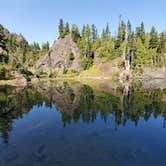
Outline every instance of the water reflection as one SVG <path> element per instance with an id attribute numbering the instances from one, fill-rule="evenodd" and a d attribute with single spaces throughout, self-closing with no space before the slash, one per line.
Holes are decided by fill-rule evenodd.
<path id="1" fill-rule="evenodd" d="M 54 111 L 58 110 L 61 115 L 61 120 L 64 127 L 68 125 L 73 121 L 76 125 L 80 120 L 86 123 L 94 123 L 98 115 L 106 122 L 110 118 L 112 118 L 112 123 L 116 129 L 121 125 L 125 126 L 128 121 L 133 122 L 137 126 L 142 118 L 146 121 L 151 117 L 157 118 L 159 116 L 163 117 L 163 124 L 161 124 L 161 127 L 165 127 L 166 113 L 166 91 L 164 90 L 155 89 L 147 90 L 138 85 L 130 85 L 130 87 L 123 86 L 118 88 L 114 89 L 109 88 L 109 84 L 105 85 L 101 85 L 97 87 L 86 85 L 79 83 L 58 82 L 58 83 L 51 85 L 43 84 L 36 86 L 32 85 L 25 88 L 15 88 L 7 86 L 0 86 L 0 128 L 1 136 L 4 141 L 4 143 L 8 143 L 9 134 L 12 130 L 12 125 L 14 120 L 21 118 L 35 106 L 41 107 L 44 103 L 47 108 L 52 108 L 54 104 L 56 108 Z"/>

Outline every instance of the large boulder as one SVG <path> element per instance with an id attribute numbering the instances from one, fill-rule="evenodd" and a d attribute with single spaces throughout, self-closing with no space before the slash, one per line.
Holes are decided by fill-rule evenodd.
<path id="1" fill-rule="evenodd" d="M 80 71 L 81 69 L 79 57 L 79 50 L 76 43 L 74 42 L 73 41 L 71 35 L 68 35 L 63 38 L 63 39 L 61 38 L 54 42 L 53 46 L 51 47 L 49 51 L 45 56 L 40 58 L 36 63 L 35 68 L 39 70 L 43 70 L 48 68 L 50 67 L 56 70 L 63 69 L 72 69 L 76 71 Z M 74 58 L 71 60 L 70 56 L 71 52 L 73 54 Z"/>

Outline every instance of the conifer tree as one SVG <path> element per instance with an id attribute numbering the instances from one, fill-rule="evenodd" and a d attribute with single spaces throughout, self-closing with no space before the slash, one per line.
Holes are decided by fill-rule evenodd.
<path id="1" fill-rule="evenodd" d="M 64 26 L 63 19 L 60 19 L 59 24 L 59 38 L 63 38 L 64 36 Z"/>
<path id="2" fill-rule="evenodd" d="M 77 42 L 80 37 L 79 29 L 78 28 L 75 23 L 74 25 L 73 23 L 71 31 L 72 38 L 74 42 Z"/>
<path id="3" fill-rule="evenodd" d="M 93 23 L 92 26 L 92 40 L 93 42 L 96 41 L 98 36 L 96 27 Z"/>
<path id="4" fill-rule="evenodd" d="M 85 35 L 85 29 L 86 29 L 85 25 L 83 25 L 81 33 L 81 37 L 83 37 L 84 39 Z"/>
<path id="5" fill-rule="evenodd" d="M 145 41 L 145 33 L 144 22 L 141 22 L 140 31 L 140 37 L 142 42 L 144 43 Z"/>
<path id="6" fill-rule="evenodd" d="M 69 24 L 70 23 L 66 22 L 64 30 L 64 35 L 68 35 L 70 33 Z"/>
<path id="7" fill-rule="evenodd" d="M 115 43 L 115 47 L 116 49 L 119 48 L 125 39 L 126 37 L 126 26 L 124 22 L 125 21 L 121 21 L 118 29 L 118 35 Z"/>
<path id="8" fill-rule="evenodd" d="M 156 48 L 158 47 L 158 34 L 154 26 L 151 28 L 150 35 L 149 48 L 153 48 L 151 49 Z"/>
<path id="9" fill-rule="evenodd" d="M 130 41 L 131 40 L 132 30 L 130 21 L 128 19 L 127 26 L 127 40 Z"/>

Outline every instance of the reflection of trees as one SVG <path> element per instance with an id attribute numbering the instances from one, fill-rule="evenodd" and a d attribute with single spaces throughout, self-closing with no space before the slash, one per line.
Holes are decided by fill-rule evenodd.
<path id="1" fill-rule="evenodd" d="M 43 100 L 42 96 L 33 88 L 31 87 L 21 90 L 18 92 L 16 92 L 14 88 L 8 87 L 0 87 L 1 92 L 0 93 L 0 128 L 1 136 L 6 144 L 8 141 L 8 135 L 9 133 L 12 129 L 12 124 L 14 119 L 17 119 L 22 118 L 22 115 L 28 112 L 33 106 L 34 105 L 38 105 L 38 106 L 42 104 Z"/>
<path id="2" fill-rule="evenodd" d="M 164 92 L 160 90 L 143 90 L 140 88 L 132 86 L 128 89 L 127 93 L 123 96 L 123 100 L 121 100 L 121 95 L 115 96 L 109 93 L 104 92 L 100 92 L 97 96 L 95 93 L 95 89 L 94 92 L 89 86 L 85 85 L 81 88 L 80 102 L 78 108 L 75 109 L 72 114 L 69 115 L 67 111 L 62 114 L 62 118 L 64 126 L 69 123 L 73 120 L 76 124 L 81 118 L 85 123 L 93 122 L 96 118 L 97 114 L 99 113 L 101 118 L 106 121 L 108 117 L 110 114 L 114 116 L 115 122 L 114 122 L 116 126 L 123 125 L 125 125 L 128 120 L 132 121 L 136 126 L 139 122 L 140 118 L 142 118 L 146 121 L 148 121 L 152 114 L 155 118 L 160 115 L 164 117 L 166 117 L 166 103 L 161 100 L 164 96 L 165 92 Z"/>
<path id="3" fill-rule="evenodd" d="M 135 86 L 130 86 L 126 92 L 123 88 L 117 90 L 117 95 L 93 89 L 89 86 L 85 85 L 74 85 L 76 84 L 71 85 L 64 83 L 66 84 L 56 86 L 46 87 L 42 86 L 43 88 L 37 89 L 32 86 L 26 88 L 22 90 L 17 90 L 10 87 L 0 87 L 0 128 L 1 136 L 6 144 L 8 141 L 9 133 L 12 129 L 12 124 L 14 119 L 21 118 L 23 114 L 27 113 L 34 105 L 41 106 L 44 101 L 47 107 L 52 107 L 52 105 L 55 105 L 61 114 L 62 121 L 64 126 L 72 122 L 76 123 L 80 120 L 86 123 L 91 123 L 95 121 L 98 114 L 105 122 L 110 116 L 109 115 L 113 116 L 115 127 L 121 125 L 125 126 L 128 121 L 132 121 L 136 125 L 139 123 L 140 119 L 145 119 L 143 120 L 148 121 L 151 116 L 157 117 L 160 115 L 166 119 L 166 104 L 163 99 L 166 97 L 166 91 L 156 90 L 144 90 Z M 162 125 L 165 126 L 165 120 Z"/>
<path id="4" fill-rule="evenodd" d="M 89 123 L 91 121 L 93 122 L 95 120 L 96 116 L 95 110 L 93 109 L 93 105 L 94 97 L 92 88 L 88 87 L 90 86 L 83 85 L 80 90 L 79 93 L 80 93 L 78 107 L 72 112 L 74 113 L 69 115 L 68 112 L 62 112 L 62 117 L 63 125 L 66 126 L 66 124 L 71 122 L 71 120 L 74 120 L 75 123 L 77 123 L 81 117 L 83 121 Z M 77 95 L 73 95 L 78 97 Z"/>

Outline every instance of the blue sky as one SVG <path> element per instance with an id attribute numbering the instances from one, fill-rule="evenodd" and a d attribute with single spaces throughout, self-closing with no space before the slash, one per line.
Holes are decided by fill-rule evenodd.
<path id="1" fill-rule="evenodd" d="M 108 21 L 112 34 L 115 34 L 118 24 L 118 18 L 120 14 L 124 20 L 130 19 L 134 27 L 140 24 L 142 20 L 145 22 L 145 27 L 148 31 L 153 24 L 159 32 L 166 29 L 166 0 L 0 0 L 0 23 L 13 32 L 22 33 L 31 44 L 34 41 L 41 43 L 48 41 L 52 44 L 52 43 L 56 38 L 58 34 L 58 23 L 60 18 L 62 18 L 70 23 L 76 23 L 80 28 L 84 24 L 88 23 L 91 24 L 95 24 L 98 28 L 100 32 L 105 25 Z"/>

